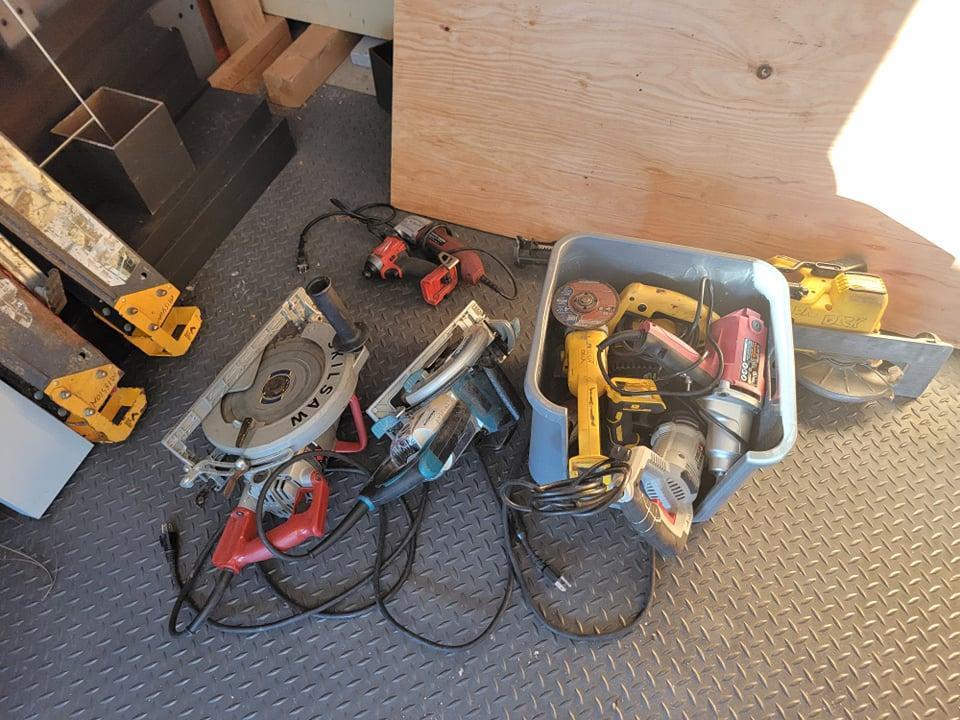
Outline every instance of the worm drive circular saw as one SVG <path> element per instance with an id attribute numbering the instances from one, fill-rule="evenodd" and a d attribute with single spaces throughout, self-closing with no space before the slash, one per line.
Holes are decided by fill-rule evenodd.
<path id="1" fill-rule="evenodd" d="M 346 453 L 363 451 L 368 441 L 356 389 L 359 373 L 368 357 L 363 326 L 352 324 L 328 279 L 321 277 L 294 291 L 249 342 L 219 373 L 175 427 L 163 439 L 162 444 L 184 462 L 180 486 L 190 489 L 203 480 L 229 497 L 238 483 L 242 486 L 240 498 L 228 521 L 213 557 L 214 566 L 235 571 L 271 556 L 257 537 L 254 514 L 259 499 L 264 510 L 285 521 L 268 533 L 271 544 L 285 550 L 324 532 L 328 488 L 318 463 L 305 459 L 292 463 L 260 500 L 263 483 L 272 470 L 306 449 L 314 448 Z M 336 438 L 341 416 L 349 407 L 358 440 L 346 441 Z M 199 426 L 213 450 L 202 456 L 189 449 L 187 442 Z M 307 509 L 298 511 L 308 498 Z"/>
<path id="2" fill-rule="evenodd" d="M 790 293 L 796 355 L 797 383 L 810 391 L 836 401 L 858 403 L 897 396 L 917 398 L 949 357 L 954 348 L 931 333 L 925 333 L 913 338 L 883 332 L 881 325 L 888 302 L 888 291 L 882 278 L 867 271 L 867 265 L 860 260 L 846 258 L 829 262 L 797 261 L 790 257 L 779 255 L 769 261 L 786 276 Z"/>

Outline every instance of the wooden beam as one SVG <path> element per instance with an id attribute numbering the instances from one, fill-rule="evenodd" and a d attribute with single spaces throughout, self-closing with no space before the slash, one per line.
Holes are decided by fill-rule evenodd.
<path id="1" fill-rule="evenodd" d="M 385 39 L 393 39 L 393 0 L 262 0 L 263 10 L 268 13 L 309 23 L 322 25 L 360 34 Z"/>
<path id="2" fill-rule="evenodd" d="M 555 240 L 571 232 L 598 231 L 768 258 L 779 253 L 813 261 L 860 254 L 891 290 L 884 328 L 910 335 L 929 330 L 952 342 L 960 339 L 960 214 L 951 211 L 960 156 L 955 117 L 960 85 L 919 82 L 927 69 L 960 57 L 960 46 L 948 38 L 960 18 L 960 4 L 925 0 L 852 0 L 822 4 L 818 13 L 802 3 L 770 3 L 763 0 L 646 0 L 637 3 L 620 0 L 397 0 L 393 101 L 392 202 L 403 209 L 493 232 Z"/>
<path id="3" fill-rule="evenodd" d="M 348 55 L 359 39 L 359 35 L 320 25 L 311 25 L 283 52 L 262 75 L 270 101 L 288 107 L 300 107 L 330 75 Z"/>
<path id="4" fill-rule="evenodd" d="M 257 34 L 267 21 L 259 0 L 211 0 L 214 13 L 227 46 L 231 53 L 237 52 L 247 41 Z"/>
<path id="5" fill-rule="evenodd" d="M 291 36 L 286 19 L 267 15 L 264 26 L 209 77 L 209 82 L 212 87 L 244 93 L 257 93 L 263 84 L 263 73 L 281 54 L 291 43 Z"/>

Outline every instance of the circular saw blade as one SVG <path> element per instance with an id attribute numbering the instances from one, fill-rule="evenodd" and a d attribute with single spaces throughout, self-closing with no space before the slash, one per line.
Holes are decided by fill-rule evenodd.
<path id="1" fill-rule="evenodd" d="M 552 303 L 552 311 L 555 318 L 565 327 L 582 330 L 597 328 L 607 323 L 615 316 L 619 302 L 619 294 L 609 285 L 600 281 L 586 280 L 574 280 L 563 285 L 555 292 Z"/>
<path id="2" fill-rule="evenodd" d="M 893 397 L 892 383 L 887 373 L 875 363 L 838 358 L 825 355 L 805 353 L 796 353 L 796 371 L 798 383 L 803 387 L 815 393 L 838 402 L 859 403 Z"/>
<path id="3" fill-rule="evenodd" d="M 250 417 L 257 425 L 268 425 L 284 418 L 313 396 L 324 375 L 325 361 L 322 349 L 313 342 L 302 337 L 283 339 L 264 350 L 254 381 L 247 389 L 227 394 L 221 401 L 222 417 L 229 423 L 238 422 Z"/>

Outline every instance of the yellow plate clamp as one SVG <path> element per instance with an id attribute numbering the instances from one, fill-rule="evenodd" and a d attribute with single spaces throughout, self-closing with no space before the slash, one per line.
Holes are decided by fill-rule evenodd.
<path id="1" fill-rule="evenodd" d="M 175 357 L 184 355 L 196 337 L 202 323 L 201 313 L 198 307 L 174 305 L 181 293 L 173 284 L 165 283 L 155 287 L 122 296 L 115 302 L 114 309 L 125 324 L 129 324 L 133 330 L 125 335 L 126 339 L 147 355 Z M 105 318 L 97 314 L 100 319 L 113 327 Z"/>
<path id="2" fill-rule="evenodd" d="M 52 380 L 44 390 L 45 395 L 57 405 L 68 412 L 66 424 L 79 434 L 92 442 L 103 443 L 113 443 L 123 441 L 129 436 L 146 407 L 146 395 L 142 388 L 117 388 L 122 372 L 111 363 Z"/>

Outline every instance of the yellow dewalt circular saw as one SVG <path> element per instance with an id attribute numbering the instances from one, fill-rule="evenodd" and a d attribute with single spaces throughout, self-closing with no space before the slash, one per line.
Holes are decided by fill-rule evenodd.
<path id="1" fill-rule="evenodd" d="M 887 334 L 881 330 L 882 319 L 888 303 L 887 287 L 880 276 L 870 273 L 862 260 L 846 258 L 828 262 L 799 261 L 779 254 L 768 261 L 785 275 L 789 286 L 796 353 L 796 374 L 799 385 L 834 401 L 859 403 L 899 395 L 917 398 L 953 349 L 929 332 L 914 339 Z"/>

